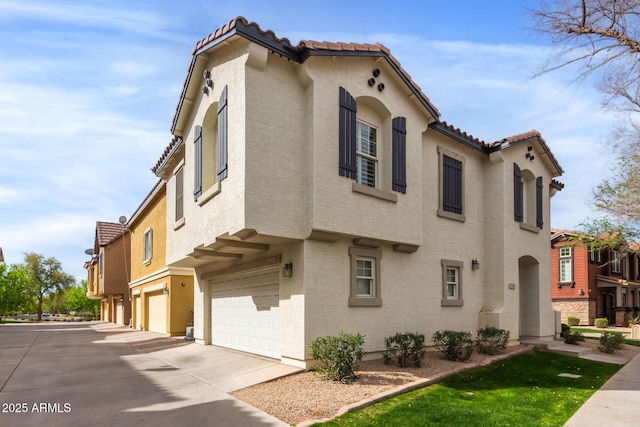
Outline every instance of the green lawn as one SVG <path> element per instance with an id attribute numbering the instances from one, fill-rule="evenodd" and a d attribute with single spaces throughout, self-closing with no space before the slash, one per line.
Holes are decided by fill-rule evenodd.
<path id="1" fill-rule="evenodd" d="M 622 366 L 597 362 L 545 352 L 535 351 L 446 378 L 437 384 L 382 401 L 361 410 L 346 414 L 322 425 L 331 426 L 491 426 L 562 426 L 580 406 Z M 580 378 L 559 377 L 561 373 L 577 374 Z"/>

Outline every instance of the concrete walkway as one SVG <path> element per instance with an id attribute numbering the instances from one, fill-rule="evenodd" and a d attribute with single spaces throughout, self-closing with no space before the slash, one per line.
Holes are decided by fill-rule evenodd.
<path id="1" fill-rule="evenodd" d="M 150 332 L 141 332 L 111 324 L 86 322 L 49 323 L 0 325 L 0 426 L 15 427 L 39 425 L 55 426 L 122 426 L 137 425 L 154 427 L 188 425 L 245 426 L 287 426 L 287 424 L 228 394 L 230 391 L 298 371 L 276 361 L 213 347 L 186 343 L 183 338 L 169 338 Z"/>

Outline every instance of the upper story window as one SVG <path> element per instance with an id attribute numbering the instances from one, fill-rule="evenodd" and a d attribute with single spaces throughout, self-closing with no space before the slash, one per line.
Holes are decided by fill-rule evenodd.
<path id="1" fill-rule="evenodd" d="M 590 261 L 592 262 L 601 263 L 601 252 L 600 250 L 593 247 L 591 247 L 589 251 Z"/>
<path id="2" fill-rule="evenodd" d="M 227 85 L 225 86 L 217 103 L 212 104 L 206 113 L 202 125 L 194 126 L 194 199 L 202 204 L 219 193 L 219 186 L 215 185 L 226 178 L 228 173 L 227 159 L 228 131 Z"/>
<path id="3" fill-rule="evenodd" d="M 529 169 L 521 170 L 518 165 L 514 162 L 514 220 L 521 223 L 521 228 L 537 232 L 536 228 L 543 229 L 543 191 L 544 189 L 542 177 L 535 177 Z"/>
<path id="4" fill-rule="evenodd" d="M 356 142 L 357 174 L 356 182 L 371 187 L 377 187 L 378 167 L 378 133 L 376 128 L 357 120 L 356 125 Z"/>
<path id="5" fill-rule="evenodd" d="M 572 274 L 572 247 L 568 246 L 564 246 L 559 249 L 559 283 L 573 283 Z"/>
<path id="6" fill-rule="evenodd" d="M 151 261 L 153 253 L 153 233 L 151 228 L 148 228 L 145 232 L 143 238 L 143 262 L 148 263 Z"/>
<path id="7" fill-rule="evenodd" d="M 103 274 L 104 268 L 104 263 L 103 254 L 101 251 L 98 256 L 98 271 L 100 276 L 104 275 Z"/>
<path id="8" fill-rule="evenodd" d="M 444 217 L 461 221 L 465 221 L 464 208 L 464 170 L 465 158 L 453 152 L 442 147 L 438 147 L 439 163 L 439 202 L 438 215 Z"/>
<path id="9" fill-rule="evenodd" d="M 373 97 L 363 97 L 357 101 L 345 88 L 340 88 L 339 113 L 339 175 L 355 180 L 354 190 L 391 201 L 397 201 L 397 196 L 390 191 L 406 193 L 407 184 L 406 173 L 406 136 L 407 130 L 405 117 L 397 117 L 391 118 L 391 114 L 381 102 Z"/>
<path id="10" fill-rule="evenodd" d="M 619 251 L 615 250 L 611 250 L 611 272 L 614 273 L 620 273 L 621 271 L 620 265 L 621 263 L 620 255 Z"/>
<path id="11" fill-rule="evenodd" d="M 175 220 L 176 222 L 183 218 L 184 214 L 184 167 L 180 167 L 175 174 Z"/>

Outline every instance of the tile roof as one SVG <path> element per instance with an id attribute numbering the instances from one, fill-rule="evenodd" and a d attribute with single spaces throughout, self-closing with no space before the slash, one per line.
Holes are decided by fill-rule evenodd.
<path id="1" fill-rule="evenodd" d="M 126 229 L 123 225 L 119 223 L 114 223 L 97 221 L 96 224 L 96 242 L 99 247 L 105 246 L 124 234 Z"/>
<path id="2" fill-rule="evenodd" d="M 169 144 L 165 149 L 156 163 L 151 169 L 153 173 L 157 175 L 162 168 L 166 162 L 171 156 L 182 142 L 182 137 L 174 136 Z"/>

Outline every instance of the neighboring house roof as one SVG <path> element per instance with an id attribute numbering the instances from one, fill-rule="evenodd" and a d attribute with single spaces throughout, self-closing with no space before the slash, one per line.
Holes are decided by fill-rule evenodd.
<path id="1" fill-rule="evenodd" d="M 97 248 L 106 246 L 115 240 L 120 237 L 126 232 L 126 228 L 122 224 L 118 223 L 102 222 L 98 221 L 96 224 L 96 239 L 95 243 Z"/>

